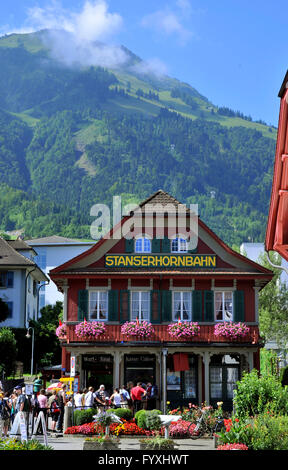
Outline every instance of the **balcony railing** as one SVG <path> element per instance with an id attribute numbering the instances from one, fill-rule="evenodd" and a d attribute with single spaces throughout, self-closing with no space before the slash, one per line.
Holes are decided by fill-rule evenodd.
<path id="1" fill-rule="evenodd" d="M 96 338 L 92 339 L 79 338 L 75 333 L 75 325 L 67 325 L 67 343 L 74 342 L 80 343 L 87 342 L 94 344 L 106 342 L 121 343 L 137 342 L 142 343 L 152 342 L 163 343 L 169 342 L 176 343 L 234 343 L 257 344 L 260 338 L 258 325 L 249 326 L 250 331 L 246 336 L 231 340 L 220 336 L 215 336 L 214 331 L 214 325 L 200 325 L 200 330 L 199 334 L 188 339 L 186 338 L 176 338 L 169 335 L 167 325 L 153 325 L 154 333 L 147 337 L 126 336 L 121 333 L 121 325 L 115 325 L 107 324 L 105 332 Z"/>

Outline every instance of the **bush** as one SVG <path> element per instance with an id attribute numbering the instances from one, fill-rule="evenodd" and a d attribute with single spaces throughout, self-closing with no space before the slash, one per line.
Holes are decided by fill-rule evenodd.
<path id="1" fill-rule="evenodd" d="M 93 417 L 96 413 L 96 410 L 92 408 L 88 408 L 90 409 L 82 410 L 75 410 L 73 416 L 74 425 L 77 426 L 79 426 L 83 424 L 90 423 L 93 421 Z"/>
<path id="2" fill-rule="evenodd" d="M 109 409 L 108 408 L 107 413 L 112 413 L 119 417 L 119 418 L 129 421 L 133 418 L 133 414 L 131 410 L 130 409 L 122 408 L 118 408 L 116 409 Z"/>
<path id="3" fill-rule="evenodd" d="M 266 412 L 256 417 L 252 426 L 252 432 L 250 448 L 254 450 L 288 450 L 288 416 L 274 416 Z"/>
<path id="4" fill-rule="evenodd" d="M 135 415 L 135 421 L 138 426 L 143 429 L 149 430 L 150 429 L 157 430 L 155 429 L 160 429 L 160 420 L 157 416 L 163 413 L 159 410 L 139 410 Z"/>
<path id="5" fill-rule="evenodd" d="M 280 381 L 277 377 L 270 375 L 264 375 L 259 377 L 257 370 L 253 370 L 249 373 L 244 373 L 242 380 L 238 382 L 233 401 L 234 403 L 235 414 L 240 418 L 244 418 L 246 416 L 254 416 L 261 413 L 268 408 L 277 413 L 282 413 L 286 414 L 288 411 L 288 395 L 281 385 Z"/>

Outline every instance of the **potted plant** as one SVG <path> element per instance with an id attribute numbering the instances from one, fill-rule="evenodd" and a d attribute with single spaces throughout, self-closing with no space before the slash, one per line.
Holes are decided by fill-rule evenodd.
<path id="1" fill-rule="evenodd" d="M 103 427 L 105 427 L 105 435 L 109 435 L 110 431 L 110 425 L 113 423 L 118 422 L 116 423 L 121 423 L 121 419 L 116 415 L 112 413 L 108 413 L 104 411 L 94 416 L 94 422 L 95 422 Z"/>
<path id="2" fill-rule="evenodd" d="M 119 440 L 117 437 L 108 435 L 104 435 L 90 438 L 86 438 L 83 443 L 83 450 L 115 450 L 119 449 Z"/>
<path id="3" fill-rule="evenodd" d="M 67 334 L 67 325 L 64 323 L 63 325 L 61 321 L 60 320 L 59 325 L 56 330 L 56 336 L 60 339 L 65 339 Z"/>
<path id="4" fill-rule="evenodd" d="M 146 337 L 150 337 L 154 331 L 152 324 L 145 321 L 139 322 L 138 320 L 136 321 L 130 322 L 126 322 L 122 325 L 121 329 L 121 333 L 124 335 L 131 336 Z"/>
<path id="5" fill-rule="evenodd" d="M 140 445 L 140 450 L 172 450 L 177 446 L 179 446 L 171 439 L 162 437 L 158 435 L 154 437 L 141 440 Z"/>
<path id="6" fill-rule="evenodd" d="M 190 322 L 186 321 L 182 322 L 180 320 L 176 323 L 173 323 L 168 325 L 168 331 L 169 335 L 175 338 L 189 338 L 198 335 L 200 330 L 200 327 L 197 322 Z"/>
<path id="7" fill-rule="evenodd" d="M 250 329 L 245 323 L 239 322 L 238 323 L 232 322 L 222 322 L 217 324 L 216 324 L 214 328 L 214 335 L 217 336 L 221 336 L 231 340 L 240 338 L 244 337 L 249 333 Z"/>
<path id="8" fill-rule="evenodd" d="M 85 319 L 84 321 L 76 325 L 75 329 L 75 333 L 79 338 L 86 339 L 96 339 L 96 338 L 104 333 L 106 329 L 105 324 L 102 322 L 87 322 Z"/>

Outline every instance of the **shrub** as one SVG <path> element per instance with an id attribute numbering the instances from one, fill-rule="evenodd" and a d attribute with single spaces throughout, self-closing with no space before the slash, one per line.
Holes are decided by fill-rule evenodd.
<path id="1" fill-rule="evenodd" d="M 266 375 L 259 377 L 257 372 L 254 368 L 250 373 L 244 373 L 242 380 L 238 382 L 233 401 L 234 403 L 235 413 L 239 418 L 243 418 L 246 416 L 254 416 L 264 411 L 267 407 L 277 413 L 281 412 L 285 414 L 288 412 L 288 395 L 281 385 L 280 381 L 277 377 L 270 375 Z"/>
<path id="2" fill-rule="evenodd" d="M 251 449 L 256 450 L 288 450 L 288 416 L 274 416 L 267 412 L 256 417 L 253 423 L 252 428 L 251 444 L 250 445 Z"/>
<path id="3" fill-rule="evenodd" d="M 74 425 L 77 426 L 79 426 L 83 424 L 90 423 L 93 421 L 93 417 L 96 413 L 96 410 L 92 408 L 88 408 L 90 409 L 82 410 L 75 410 L 73 416 Z"/>
<path id="4" fill-rule="evenodd" d="M 113 408 L 107 410 L 107 413 L 112 413 L 119 417 L 119 418 L 129 421 L 132 419 L 133 415 L 132 411 L 130 409 L 124 408 L 111 409 Z"/>
<path id="5" fill-rule="evenodd" d="M 0 439 L 0 450 L 23 450 L 25 451 L 30 450 L 53 450 L 53 447 L 49 446 L 46 446 L 37 441 L 36 439 L 25 442 L 21 442 L 20 440 L 14 439 Z"/>
<path id="6" fill-rule="evenodd" d="M 142 441 L 141 442 L 141 443 L 146 449 L 151 450 L 169 450 L 174 449 L 175 444 L 173 440 L 165 438 L 158 436 L 155 437 L 146 439 Z"/>
<path id="7" fill-rule="evenodd" d="M 148 430 L 149 429 L 154 429 L 152 430 L 160 429 L 160 420 L 157 416 L 163 413 L 159 410 L 139 410 L 135 415 L 135 420 L 137 424 L 140 428 Z"/>

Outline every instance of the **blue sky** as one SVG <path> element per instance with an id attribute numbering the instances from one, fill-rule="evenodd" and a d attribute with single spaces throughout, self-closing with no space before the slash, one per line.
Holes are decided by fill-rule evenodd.
<path id="1" fill-rule="evenodd" d="M 120 0 L 37 0 L 11 0 L 0 5 L 0 32 L 5 33 L 35 30 L 45 27 L 67 24 L 68 29 L 77 25 L 77 30 L 91 35 L 95 34 L 95 28 L 100 32 L 97 38 L 116 44 L 122 44 L 146 61 L 151 61 L 168 74 L 192 85 L 216 105 L 229 107 L 277 126 L 278 122 L 279 104 L 278 92 L 288 67 L 288 62 L 286 58 L 288 3 L 283 0 L 273 2 L 266 0 L 161 0 L 154 1 Z"/>

